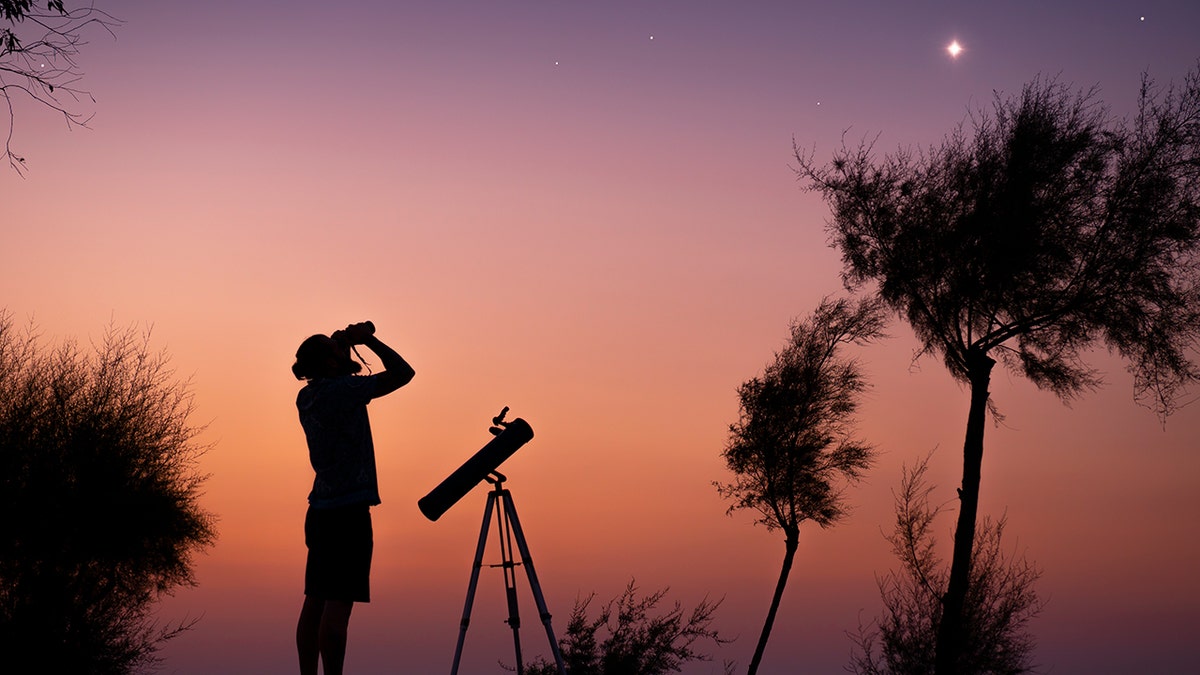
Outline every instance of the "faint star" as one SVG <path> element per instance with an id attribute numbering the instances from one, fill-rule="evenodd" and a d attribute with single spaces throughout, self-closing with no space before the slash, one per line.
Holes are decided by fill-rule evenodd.
<path id="1" fill-rule="evenodd" d="M 956 58 L 963 52 L 963 47 L 955 40 L 947 47 L 947 51 L 952 58 Z"/>

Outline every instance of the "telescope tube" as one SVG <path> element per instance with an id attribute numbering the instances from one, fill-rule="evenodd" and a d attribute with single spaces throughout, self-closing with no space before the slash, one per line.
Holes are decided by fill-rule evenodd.
<path id="1" fill-rule="evenodd" d="M 516 418 L 507 424 L 504 430 L 495 437 L 426 495 L 417 502 L 422 513 L 431 521 L 436 521 L 439 517 L 527 442 L 533 438 L 533 431 L 530 425 L 521 418 Z"/>

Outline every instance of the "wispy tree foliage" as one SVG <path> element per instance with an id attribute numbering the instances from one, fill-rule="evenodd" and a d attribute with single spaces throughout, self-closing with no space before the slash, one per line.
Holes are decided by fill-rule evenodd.
<path id="1" fill-rule="evenodd" d="M 95 102 L 90 93 L 77 87 L 83 74 L 76 60 L 82 47 L 86 45 L 85 35 L 98 30 L 111 34 L 119 21 L 90 4 L 69 9 L 65 0 L 0 0 L 0 100 L 9 116 L 4 145 L 4 153 L 12 167 L 20 173 L 25 169 L 25 159 L 13 150 L 12 143 L 16 116 L 13 102 L 23 99 L 61 115 L 69 128 L 86 126 L 91 116 L 81 105 Z"/>
<path id="2" fill-rule="evenodd" d="M 1200 330 L 1200 71 L 1193 70 L 1180 85 L 1161 89 L 1145 78 L 1136 117 L 1116 119 L 1091 91 L 1078 93 L 1054 81 L 1036 80 L 1013 98 L 996 97 L 991 113 L 976 115 L 928 152 L 899 151 L 877 160 L 870 145 L 841 149 L 826 166 L 797 151 L 798 173 L 805 186 L 820 193 L 832 208 L 831 234 L 844 257 L 843 279 L 853 288 L 868 285 L 912 327 L 925 352 L 939 355 L 952 375 L 970 388 L 959 516 L 937 647 L 939 675 L 966 672 L 958 661 L 968 641 L 963 614 L 969 587 L 991 370 L 996 361 L 1067 401 L 1095 387 L 1100 378 L 1083 357 L 1099 345 L 1125 357 L 1134 376 L 1136 398 L 1166 417 L 1178 406 L 1181 392 L 1200 377 L 1193 356 Z"/>
<path id="3" fill-rule="evenodd" d="M 941 596 L 949 575 L 943 559 L 937 553 L 939 546 L 934 530 L 944 505 L 932 505 L 930 500 L 935 488 L 927 480 L 928 455 L 910 470 L 906 468 L 895 501 L 896 523 L 887 538 L 901 567 L 877 580 L 885 609 L 880 617 L 851 636 L 857 646 L 849 670 L 859 675 L 928 675 L 934 672 L 934 653 L 942 609 Z M 1039 614 L 1043 606 L 1034 588 L 1041 571 L 1023 557 L 1002 548 L 1006 520 L 992 521 L 986 518 L 980 523 L 971 569 L 971 580 L 962 619 L 969 626 L 961 660 L 962 671 L 982 675 L 1016 675 L 1033 672 L 1033 652 L 1035 643 L 1027 624 Z"/>
<path id="4" fill-rule="evenodd" d="M 785 556 L 768 614 L 748 672 L 753 675 L 759 667 L 795 556 L 801 524 L 807 520 L 826 528 L 845 516 L 844 485 L 858 480 L 872 462 L 873 447 L 854 438 L 853 419 L 860 395 L 868 387 L 857 361 L 842 354 L 848 345 L 865 343 L 882 336 L 885 314 L 882 304 L 869 298 L 858 302 L 825 299 L 807 319 L 793 323 L 789 342 L 762 374 L 739 387 L 740 419 L 730 426 L 730 439 L 723 455 L 734 478 L 730 483 L 715 483 L 721 495 L 732 501 L 729 511 L 748 509 L 758 513 L 757 523 L 785 534 Z"/>
<path id="5" fill-rule="evenodd" d="M 619 597 L 609 602 L 593 617 L 587 616 L 594 594 L 576 602 L 559 646 L 569 675 L 661 675 L 678 672 L 689 662 L 711 660 L 711 656 L 697 647 L 698 641 L 720 645 L 726 642 L 711 625 L 720 603 L 703 600 L 689 612 L 678 601 L 663 612 L 654 613 L 667 594 L 666 588 L 640 597 L 635 583 L 631 581 Z M 540 659 L 525 669 L 526 675 L 557 675 L 557 665 Z M 732 666 L 726 665 L 727 674 Z"/>
<path id="6" fill-rule="evenodd" d="M 0 521 L 0 654 L 14 672 L 124 674 L 154 664 L 157 646 L 190 624 L 159 625 L 153 614 L 153 602 L 179 586 L 193 584 L 191 556 L 215 540 L 213 518 L 197 504 L 204 476 L 196 470 L 201 449 L 193 442 L 197 430 L 187 424 L 192 402 L 185 385 L 175 381 L 164 355 L 150 352 L 147 340 L 131 332 L 110 329 L 93 353 L 80 350 L 72 341 L 51 349 L 41 344 L 31 328 L 22 334 L 13 329 L 11 316 L 0 312 L 0 512 L 6 514 Z"/>

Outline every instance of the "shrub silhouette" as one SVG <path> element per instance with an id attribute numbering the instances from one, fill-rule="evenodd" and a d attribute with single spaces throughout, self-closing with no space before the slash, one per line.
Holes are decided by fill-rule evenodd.
<path id="1" fill-rule="evenodd" d="M 185 385 L 175 382 L 164 355 L 149 353 L 148 338 L 110 328 L 92 354 L 82 353 L 72 341 L 50 350 L 41 345 L 32 328 L 18 335 L 8 314 L 0 312 L 0 512 L 7 514 L 0 522 L 0 651 L 17 672 L 127 673 L 155 662 L 156 647 L 191 624 L 159 625 L 150 613 L 155 600 L 178 586 L 192 584 L 191 554 L 215 541 L 213 518 L 196 503 L 204 477 L 195 470 L 201 449 L 193 443 L 197 430 L 187 424 L 192 402 Z"/>
<path id="2" fill-rule="evenodd" d="M 710 626 L 720 602 L 702 601 L 688 613 L 678 602 L 660 614 L 653 613 L 668 592 L 664 589 L 639 597 L 636 583 L 631 580 L 620 596 L 607 603 L 594 618 L 589 618 L 588 613 L 594 594 L 576 602 L 559 645 L 568 675 L 663 675 L 681 671 L 682 665 L 692 661 L 707 661 L 711 657 L 695 648 L 697 641 L 705 640 L 720 644 L 727 642 Z M 524 669 L 525 675 L 557 675 L 557 665 L 538 658 Z M 730 674 L 732 666 L 726 665 L 726 672 Z"/>

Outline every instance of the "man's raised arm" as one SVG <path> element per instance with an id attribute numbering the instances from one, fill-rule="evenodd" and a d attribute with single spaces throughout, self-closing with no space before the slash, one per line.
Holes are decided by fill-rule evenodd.
<path id="1" fill-rule="evenodd" d="M 384 367 L 384 371 L 376 374 L 376 397 L 383 396 L 392 392 L 409 383 L 415 375 L 415 371 L 408 362 L 395 351 L 373 335 L 364 337 L 362 343 L 379 357 Z"/>

